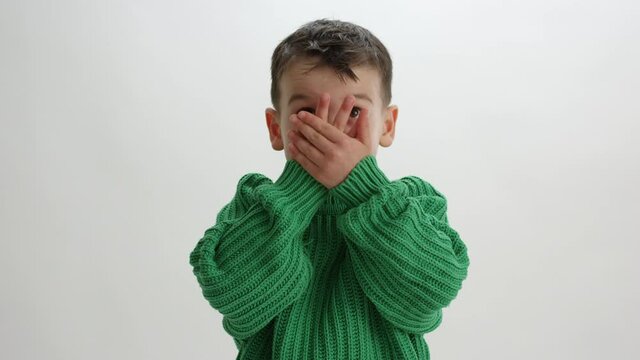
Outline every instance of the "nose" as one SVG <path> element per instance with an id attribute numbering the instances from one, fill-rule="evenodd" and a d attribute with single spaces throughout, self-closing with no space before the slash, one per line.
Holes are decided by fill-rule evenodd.
<path id="1" fill-rule="evenodd" d="M 332 123 L 333 123 L 334 120 L 337 113 L 339 109 L 339 105 L 334 104 L 334 101 L 331 102 L 329 111 L 328 118 L 327 120 Z"/>

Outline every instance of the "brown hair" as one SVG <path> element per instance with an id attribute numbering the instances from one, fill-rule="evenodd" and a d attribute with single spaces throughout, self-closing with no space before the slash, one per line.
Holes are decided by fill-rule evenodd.
<path id="1" fill-rule="evenodd" d="M 311 70 L 320 65 L 327 65 L 335 69 L 341 80 L 345 81 L 345 75 L 357 82 L 358 78 L 351 68 L 352 66 L 367 65 L 373 66 L 380 73 L 383 105 L 388 106 L 391 100 L 392 60 L 386 48 L 379 39 L 368 30 L 358 25 L 348 22 L 338 20 L 318 19 L 305 24 L 281 41 L 274 50 L 271 61 L 271 100 L 274 108 L 278 109 L 280 97 L 279 82 L 291 59 L 300 56 L 319 56 L 320 60 Z"/>

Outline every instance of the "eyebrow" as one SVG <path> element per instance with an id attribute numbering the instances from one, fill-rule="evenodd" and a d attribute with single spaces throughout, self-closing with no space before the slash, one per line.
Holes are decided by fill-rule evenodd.
<path id="1" fill-rule="evenodd" d="M 295 101 L 299 100 L 303 100 L 310 99 L 311 97 L 304 94 L 296 93 L 291 96 L 288 102 L 288 106 L 289 105 Z M 362 93 L 358 94 L 354 94 L 355 97 L 361 99 L 366 100 L 373 104 L 373 102 L 370 97 L 366 94 Z"/>

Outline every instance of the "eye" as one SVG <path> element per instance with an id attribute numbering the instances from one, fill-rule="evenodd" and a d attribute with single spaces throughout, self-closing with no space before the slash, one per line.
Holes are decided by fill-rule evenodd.
<path id="1" fill-rule="evenodd" d="M 350 117 L 358 117 L 361 111 L 361 109 L 357 107 L 353 107 L 352 111 L 351 112 Z"/>
<path id="2" fill-rule="evenodd" d="M 308 107 L 303 107 L 296 111 L 296 113 L 300 113 L 299 112 L 304 110 L 305 111 L 309 112 L 313 114 L 315 114 L 315 109 Z"/>

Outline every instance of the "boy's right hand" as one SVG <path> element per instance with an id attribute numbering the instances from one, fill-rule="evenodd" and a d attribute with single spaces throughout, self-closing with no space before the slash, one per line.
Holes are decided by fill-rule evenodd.
<path id="1" fill-rule="evenodd" d="M 317 109 L 314 113 L 307 111 L 300 111 L 289 118 L 292 128 L 287 134 L 290 140 L 289 148 L 294 159 L 299 162 L 304 169 L 327 188 L 331 189 L 342 182 L 363 158 L 371 154 L 372 145 L 367 108 L 363 108 L 349 132 L 345 134 L 344 129 L 350 119 L 355 118 L 350 116 L 355 100 L 354 96 L 348 95 L 335 115 L 332 123 L 327 121 L 329 94 L 324 93 L 320 98 Z M 355 136 L 348 135 L 355 132 Z"/>
<path id="2" fill-rule="evenodd" d="M 354 104 L 355 104 L 355 97 L 352 95 L 348 95 L 344 100 L 339 110 L 332 119 L 328 119 L 328 115 L 330 102 L 330 95 L 327 93 L 322 93 L 318 100 L 313 114 L 315 115 L 324 121 L 333 125 L 342 132 L 345 132 L 345 127 L 347 130 L 345 134 L 352 138 L 356 138 L 357 132 L 357 119 L 350 121 L 351 119 L 350 115 Z M 306 139 L 303 134 L 294 127 L 291 130 L 295 135 Z M 292 114 L 291 117 L 297 116 L 296 114 Z"/>
<path id="3" fill-rule="evenodd" d="M 324 92 L 319 98 L 316 108 L 315 115 L 323 120 L 328 122 L 343 132 L 347 129 L 346 134 L 355 139 L 356 127 L 355 125 L 358 120 L 352 121 L 350 115 L 356 99 L 353 95 L 346 96 L 338 111 L 332 119 L 328 119 L 328 115 L 330 100 L 330 95 Z"/>

